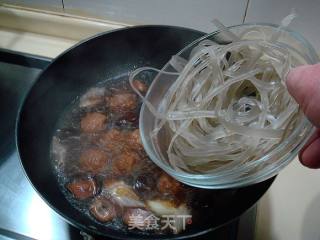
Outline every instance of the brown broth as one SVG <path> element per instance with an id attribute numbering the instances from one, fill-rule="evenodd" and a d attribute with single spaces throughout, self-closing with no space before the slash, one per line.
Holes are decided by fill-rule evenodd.
<path id="1" fill-rule="evenodd" d="M 134 168 L 129 174 L 122 175 L 116 174 L 112 171 L 111 167 L 107 167 L 103 172 L 94 174 L 84 171 L 79 166 L 79 162 L 80 154 L 83 149 L 94 147 L 104 150 L 102 146 L 97 144 L 97 140 L 101 134 L 111 129 L 117 129 L 123 132 L 130 132 L 138 128 L 138 124 L 137 120 L 132 122 L 124 121 L 126 120 L 119 121 L 119 112 L 110 112 L 105 103 L 96 106 L 92 108 L 85 108 L 81 109 L 79 106 L 79 97 L 67 107 L 57 124 L 57 129 L 52 142 L 51 150 L 51 154 L 56 175 L 62 191 L 67 199 L 74 207 L 97 223 L 120 230 L 128 231 L 128 227 L 122 221 L 120 216 L 110 222 L 106 223 L 102 223 L 96 220 L 89 212 L 89 206 L 92 201 L 92 198 L 85 200 L 78 200 L 66 189 L 66 185 L 74 179 L 78 177 L 85 178 L 87 177 L 94 178 L 97 183 L 99 191 L 96 196 L 100 195 L 104 179 L 111 178 L 124 182 L 131 187 L 136 194 L 144 201 L 154 199 L 158 199 L 169 200 L 178 203 L 186 203 L 192 214 L 194 222 L 199 214 L 197 211 L 201 209 L 207 210 L 209 204 L 195 199 L 206 199 L 205 195 L 201 193 L 206 191 L 199 190 L 183 185 L 181 193 L 176 195 L 164 195 L 157 190 L 157 182 L 163 171 L 154 164 L 147 156 L 143 149 L 137 151 L 140 157 L 139 161 Z M 98 112 L 107 114 L 109 119 L 105 130 L 101 131 L 103 132 L 86 134 L 82 133 L 80 127 L 80 121 L 87 112 Z M 106 81 L 93 87 L 103 87 L 106 91 L 105 95 L 108 96 L 114 92 L 121 91 L 132 92 L 126 77 L 122 78 Z M 141 103 L 139 99 L 139 105 L 133 113 L 138 116 Z M 166 233 L 162 231 L 156 233 Z M 149 187 L 142 187 L 145 185 Z"/>

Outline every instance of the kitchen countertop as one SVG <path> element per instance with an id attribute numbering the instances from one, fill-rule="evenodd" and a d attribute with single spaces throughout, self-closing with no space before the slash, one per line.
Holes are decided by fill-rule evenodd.
<path id="1" fill-rule="evenodd" d="M 307 240 L 320 239 L 320 230 L 319 226 L 320 222 L 320 171 L 308 169 L 304 167 L 295 158 L 280 174 L 272 186 L 259 203 L 257 220 L 256 235 L 256 239 L 261 240 Z M 65 50 L 79 41 L 79 40 L 105 30 L 109 30 L 126 26 L 126 25 L 80 18 L 75 18 L 36 12 L 28 13 L 28 20 L 32 19 L 32 13 L 37 20 L 40 18 L 46 19 L 48 24 L 52 24 L 57 21 L 64 22 L 68 20 L 70 26 L 77 27 L 82 33 L 77 36 L 77 34 L 53 36 L 52 34 L 41 34 L 41 31 L 36 32 L 10 27 L 10 21 L 8 25 L 0 24 L 0 47 L 49 57 L 55 57 Z M 271 15 L 267 16 L 264 12 L 265 7 L 267 1 L 257 0 L 251 0 L 248 6 L 247 21 L 254 22 L 274 22 Z M 290 9 L 285 5 L 286 0 L 282 0 L 278 2 L 278 6 L 282 6 L 279 11 L 274 10 L 276 16 L 285 16 Z M 314 38 L 319 34 L 305 30 L 318 50 L 320 46 Z M 21 19 L 24 15 L 23 10 L 18 9 L 10 9 L 11 13 L 15 11 L 19 12 Z M 0 20 L 3 14 L 4 9 L 0 7 Z M 315 16 L 310 19 L 319 19 Z M 63 31 L 67 31 L 66 25 Z M 299 3 L 294 1 L 296 6 Z M 10 16 L 5 15 L 10 20 Z M 306 9 L 302 12 L 308 12 Z"/>
<path id="2" fill-rule="evenodd" d="M 296 158 L 281 172 L 269 190 L 259 202 L 258 207 L 256 238 L 258 240 L 316 240 L 320 239 L 320 232 L 319 228 L 320 218 L 320 170 L 309 169 L 301 165 L 297 158 Z"/>
<path id="3" fill-rule="evenodd" d="M 88 18 L 53 12 L 35 10 L 31 9 L 2 5 L 0 0 L 0 48 L 42 56 L 54 58 L 67 49 L 82 40 L 102 32 L 130 26 L 129 24 L 117 23 L 110 21 L 100 20 L 92 18 Z"/>

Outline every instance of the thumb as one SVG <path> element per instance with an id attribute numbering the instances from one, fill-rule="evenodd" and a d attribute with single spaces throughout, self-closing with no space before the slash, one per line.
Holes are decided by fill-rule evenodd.
<path id="1" fill-rule="evenodd" d="M 294 97 L 297 102 L 301 107 L 305 114 L 314 125 L 318 127 L 320 126 L 320 63 L 315 65 L 309 65 L 301 66 L 291 70 L 288 75 L 286 82 L 289 93 Z M 318 128 L 317 130 L 308 142 L 300 152 L 299 157 L 302 164 L 311 168 L 320 168 L 320 131 Z"/>
<path id="2" fill-rule="evenodd" d="M 297 102 L 300 106 L 305 114 L 308 118 L 315 126 L 320 127 L 320 63 L 313 65 L 308 65 L 300 66 L 291 70 L 288 75 L 286 80 L 286 84 L 289 92 Z"/>
<path id="3" fill-rule="evenodd" d="M 299 154 L 299 158 L 301 163 L 306 166 L 310 168 L 320 168 L 320 131 L 318 128 L 315 133 L 311 137 L 306 144 L 301 150 Z"/>

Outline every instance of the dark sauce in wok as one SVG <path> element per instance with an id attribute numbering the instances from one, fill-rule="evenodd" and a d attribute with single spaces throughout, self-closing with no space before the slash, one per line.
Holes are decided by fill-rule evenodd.
<path id="1" fill-rule="evenodd" d="M 201 226 L 202 222 L 208 221 L 211 216 L 208 210 L 214 205 L 220 205 L 215 200 L 216 195 L 204 190 L 195 189 L 184 185 L 169 177 L 149 159 L 143 149 L 127 142 L 133 131 L 138 129 L 138 121 L 141 102 L 137 97 L 137 106 L 133 109 L 118 109 L 108 103 L 111 97 L 117 94 L 125 93 L 134 94 L 128 82 L 128 77 L 124 76 L 117 79 L 112 79 L 98 84 L 89 90 L 94 97 L 94 90 L 99 97 L 91 99 L 94 103 L 91 107 L 90 102 L 83 102 L 84 96 L 78 98 L 68 106 L 57 123 L 57 129 L 52 141 L 51 154 L 54 168 L 61 190 L 69 202 L 84 215 L 101 225 L 123 231 L 139 231 L 144 234 L 152 231 L 158 234 L 171 233 L 170 229 L 128 230 L 128 225 L 123 222 L 125 209 L 132 208 L 142 208 L 160 218 L 159 214 L 151 210 L 145 202 L 152 200 L 168 201 L 177 208 L 183 204 L 188 211 L 184 213 L 192 216 L 192 224 L 186 225 L 187 230 L 193 226 Z M 104 183 L 109 180 L 118 183 L 125 184 L 139 199 L 145 206 L 134 207 L 121 205 L 109 194 Z M 80 163 L 81 155 L 84 150 L 93 148 L 106 152 L 108 158 L 101 171 L 95 172 L 84 170 Z M 100 221 L 89 211 L 94 199 L 100 196 L 106 197 L 115 207 L 117 214 L 112 220 L 105 222 Z M 76 179 L 93 180 L 96 186 L 95 194 L 84 199 L 78 199 L 75 195 L 67 186 Z M 107 116 L 107 121 L 101 130 L 89 132 L 84 132 L 82 128 L 82 119 L 89 113 L 100 113 Z M 115 171 L 114 165 L 118 155 L 123 153 L 127 147 L 131 148 L 129 152 L 138 156 L 131 170 L 124 167 L 124 171 Z M 124 137 L 115 144 L 104 146 L 99 139 L 113 129 L 122 133 Z M 233 191 L 229 191 L 223 198 L 225 202 L 232 195 Z M 160 177 L 165 178 L 164 184 L 159 186 Z M 111 153 L 114 149 L 107 148 L 120 148 L 116 153 Z M 170 188 L 178 187 L 177 191 Z M 161 187 L 168 188 L 160 191 Z M 169 181 L 169 185 L 167 186 L 165 181 Z"/>

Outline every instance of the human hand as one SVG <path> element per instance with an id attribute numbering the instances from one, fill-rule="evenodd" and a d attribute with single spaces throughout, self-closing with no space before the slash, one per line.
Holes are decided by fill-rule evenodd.
<path id="1" fill-rule="evenodd" d="M 300 162 L 304 165 L 311 168 L 320 168 L 320 63 L 313 65 L 308 65 L 300 66 L 291 70 L 288 75 L 286 80 L 286 84 L 289 92 L 294 98 L 301 107 L 303 111 L 312 124 L 318 129 L 316 131 L 307 143 L 300 152 L 299 155 Z"/>

